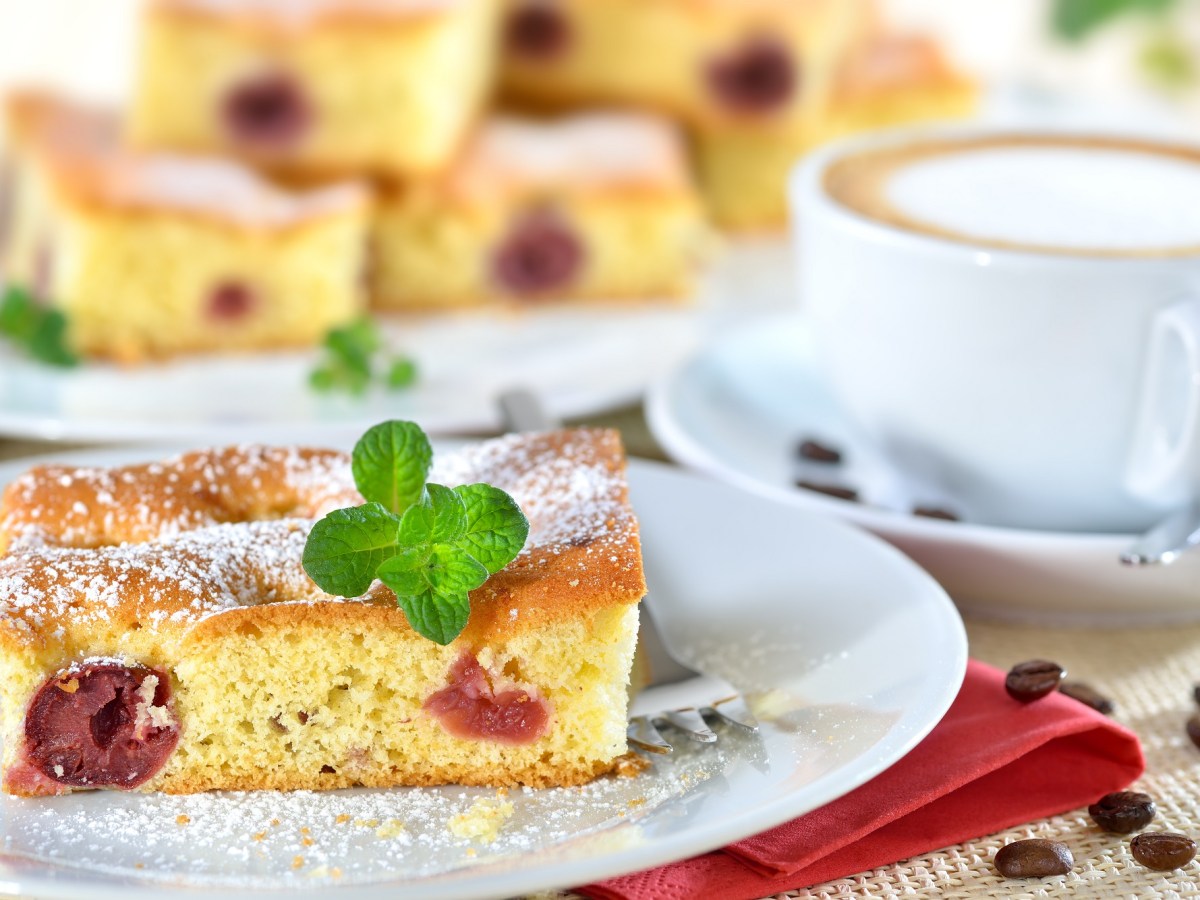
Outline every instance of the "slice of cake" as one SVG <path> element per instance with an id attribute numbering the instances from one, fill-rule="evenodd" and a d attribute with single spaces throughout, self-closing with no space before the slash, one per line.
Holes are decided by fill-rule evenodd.
<path id="1" fill-rule="evenodd" d="M 841 70 L 830 106 L 822 117 L 796 128 L 722 127 L 697 130 L 695 143 L 700 183 L 713 216 L 723 228 L 747 231 L 783 229 L 787 221 L 786 183 L 788 174 L 804 154 L 823 143 L 857 132 L 928 121 L 961 118 L 974 111 L 976 85 L 952 67 L 934 40 L 918 36 L 880 34 L 849 56 Z"/>
<path id="2" fill-rule="evenodd" d="M 447 485 L 484 481 L 511 493 L 530 520 L 529 540 L 514 561 L 471 593 L 467 628 L 446 647 L 420 636 L 380 582 L 354 600 L 322 594 L 300 563 L 314 516 L 360 502 L 345 454 L 251 446 L 195 453 L 157 464 L 114 469 L 37 468 L 8 487 L 0 514 L 0 534 L 9 551 L 0 558 L 0 722 L 4 742 L 3 789 L 15 795 L 52 795 L 87 787 L 183 793 L 213 789 L 321 789 L 363 785 L 573 785 L 610 771 L 625 752 L 626 691 L 637 633 L 637 603 L 645 591 L 636 521 L 628 503 L 622 446 L 614 431 L 580 430 L 494 439 L 434 464 L 434 476 Z"/>
<path id="3" fill-rule="evenodd" d="M 568 298 L 635 299 L 674 297 L 687 294 L 707 236 L 701 210 L 678 134 L 666 121 L 649 116 L 616 113 L 583 115 L 550 123 L 498 118 L 485 124 L 453 168 L 436 179 L 394 188 L 379 199 L 374 226 L 372 302 L 381 309 L 441 308 L 507 300 L 523 302 Z"/>
<path id="4" fill-rule="evenodd" d="M 590 102 L 628 104 L 668 113 L 695 126 L 750 121 L 797 122 L 821 112 L 830 92 L 836 63 L 872 18 L 870 5 L 862 0 L 506 0 L 503 24 L 502 90 L 510 101 L 539 107 L 574 108 Z"/>
<path id="5" fill-rule="evenodd" d="M 439 169 L 445 165 L 478 115 L 493 73 L 496 0 L 150 0 L 144 18 L 140 67 L 130 133 L 135 143 L 155 148 L 233 154 L 275 171 L 308 178 L 367 172 L 404 176 Z"/>
<path id="6" fill-rule="evenodd" d="M 129 152 L 120 146 L 116 118 L 50 96 L 28 93 L 11 97 L 7 106 L 11 180 L 11 225 L 0 248 L 0 262 L 6 277 L 67 314 L 70 341 L 78 352 L 130 362 L 196 351 L 243 350 L 309 345 L 360 312 L 369 195 L 353 183 L 315 190 L 283 191 L 234 163 L 207 158 Z"/>

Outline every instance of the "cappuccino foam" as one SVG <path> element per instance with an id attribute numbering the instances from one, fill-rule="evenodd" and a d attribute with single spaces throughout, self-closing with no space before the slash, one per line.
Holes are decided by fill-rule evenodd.
<path id="1" fill-rule="evenodd" d="M 826 188 L 835 198 L 861 213 L 909 229 L 955 240 L 1009 249 L 1124 256 L 1161 256 L 1200 253 L 1200 153 L 1167 145 L 1099 138 L 1061 137 L 997 137 L 918 143 L 869 151 L 837 161 L 826 174 Z"/>

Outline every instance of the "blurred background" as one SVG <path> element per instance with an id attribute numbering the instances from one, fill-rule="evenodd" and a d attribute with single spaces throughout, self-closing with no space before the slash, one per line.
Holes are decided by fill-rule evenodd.
<path id="1" fill-rule="evenodd" d="M 1200 129 L 1200 2 L 1193 0 L 881 0 L 885 16 L 895 27 L 937 35 L 957 63 L 986 81 L 1075 94 L 1102 102 L 1177 111 L 1193 131 Z M 43 78 L 89 97 L 121 97 L 132 79 L 137 0 L 39 0 L 35 3 L 8 4 L 0 23 L 0 84 Z"/>

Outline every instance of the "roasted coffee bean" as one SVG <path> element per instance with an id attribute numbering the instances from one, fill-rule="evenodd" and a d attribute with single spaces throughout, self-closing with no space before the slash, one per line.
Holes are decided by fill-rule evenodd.
<path id="1" fill-rule="evenodd" d="M 1005 687 L 1010 696 L 1021 702 L 1029 702 L 1042 698 L 1054 691 L 1060 685 L 1067 672 L 1056 663 L 1045 660 L 1032 660 L 1015 665 L 1006 676 Z"/>
<path id="2" fill-rule="evenodd" d="M 1098 826 L 1111 833 L 1128 834 L 1145 828 L 1152 820 L 1156 813 L 1156 804 L 1150 796 L 1144 793 L 1129 791 L 1121 791 L 1107 794 L 1088 808 L 1089 813 Z"/>
<path id="3" fill-rule="evenodd" d="M 833 484 L 817 483 L 804 479 L 796 480 L 796 486 L 811 491 L 817 492 L 851 502 L 857 502 L 859 498 L 858 491 L 852 488 Z"/>
<path id="4" fill-rule="evenodd" d="M 959 521 L 960 517 L 955 513 L 945 509 L 937 507 L 925 506 L 915 506 L 912 511 L 915 516 L 948 521 Z"/>
<path id="5" fill-rule="evenodd" d="M 1115 709 L 1115 705 L 1112 700 L 1101 694 L 1089 685 L 1079 682 L 1064 681 L 1059 687 L 1060 692 L 1080 702 L 1105 715 L 1111 715 Z"/>
<path id="6" fill-rule="evenodd" d="M 843 456 L 840 450 L 832 446 L 811 438 L 803 440 L 798 449 L 798 456 L 809 461 L 832 464 L 840 464 L 843 460 Z"/>
<path id="7" fill-rule="evenodd" d="M 1137 861 L 1148 868 L 1160 871 L 1167 871 L 1187 865 L 1196 855 L 1197 845 L 1194 840 L 1183 834 L 1167 832 L 1145 832 L 1134 837 L 1131 842 L 1131 851 Z"/>
<path id="8" fill-rule="evenodd" d="M 1196 746 L 1200 748 L 1200 713 L 1196 713 L 1189 718 L 1186 724 L 1186 730 L 1189 737 Z"/>
<path id="9" fill-rule="evenodd" d="M 1006 878 L 1037 878 L 1067 874 L 1074 865 L 1073 855 L 1068 847 L 1060 842 L 1042 839 L 1029 839 L 1012 842 L 1006 845 L 997 852 L 994 859 L 995 868 Z"/>

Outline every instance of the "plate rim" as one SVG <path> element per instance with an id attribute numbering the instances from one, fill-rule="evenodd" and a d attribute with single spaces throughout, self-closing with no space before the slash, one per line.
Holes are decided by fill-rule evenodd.
<path id="1" fill-rule="evenodd" d="M 419 886 L 427 899 L 494 897 L 496 882 L 502 879 L 506 896 L 588 884 L 696 856 L 764 831 L 819 808 L 855 790 L 902 759 L 940 722 L 958 694 L 967 669 L 968 655 L 966 631 L 959 613 L 947 594 L 927 572 L 891 545 L 861 529 L 813 511 L 793 508 L 789 511 L 838 534 L 840 538 L 909 570 L 925 587 L 931 607 L 956 638 L 952 652 L 933 654 L 946 669 L 947 677 L 938 676 L 936 696 L 924 699 L 931 712 L 899 736 L 893 725 L 868 753 L 855 758 L 850 781 L 844 781 L 845 763 L 818 778 L 819 791 L 790 791 L 765 808 L 760 805 L 702 830 L 697 841 L 694 828 L 668 838 L 659 838 L 630 849 L 555 862 L 548 868 L 533 866 L 488 873 L 469 867 L 412 883 L 395 880 L 343 885 L 314 884 L 312 891 L 330 891 L 347 898 L 380 898 L 405 883 Z M 99 447 L 0 461 L 0 489 L 21 470 L 51 460 L 66 464 L 109 465 L 140 459 L 150 460 L 182 449 L 179 444 L 100 446 Z M 47 868 L 45 874 L 8 874 L 0 892 L 52 897 L 77 897 L 89 870 L 53 862 L 12 855 L 23 866 Z M 638 480 L 665 477 L 737 493 L 753 501 L 769 503 L 769 499 L 667 463 L 631 458 L 628 465 L 631 488 Z M 97 900 L 157 895 L 172 889 L 161 882 L 134 880 L 119 874 L 98 873 L 114 881 L 85 886 Z M 248 889 L 190 885 L 178 889 L 190 897 L 255 898 L 280 890 L 275 888 Z M 435 450 L 466 444 L 435 440 Z M 471 884 L 483 873 L 486 884 Z M 882 756 L 876 752 L 882 744 L 887 750 Z M 0 867 L 6 856 L 0 851 Z M 797 792 L 804 801 L 795 803 Z"/>

